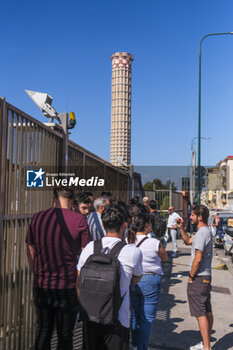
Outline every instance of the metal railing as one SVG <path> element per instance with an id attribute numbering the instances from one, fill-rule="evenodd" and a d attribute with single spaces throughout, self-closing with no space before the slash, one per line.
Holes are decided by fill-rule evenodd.
<path id="1" fill-rule="evenodd" d="M 58 132 L 47 127 L 35 119 L 6 102 L 5 99 L 0 98 L 0 350 L 24 350 L 29 349 L 33 346 L 35 335 L 35 313 L 32 292 L 32 276 L 27 263 L 25 237 L 30 220 L 34 213 L 52 206 L 52 191 L 35 191 L 26 189 L 26 169 L 31 167 L 50 166 L 59 170 L 63 163 L 63 135 Z M 128 175 L 122 170 L 116 168 L 109 163 L 69 140 L 68 149 L 68 167 L 82 168 L 84 173 L 89 167 L 94 167 L 99 175 L 101 168 L 104 172 L 106 181 L 104 189 L 112 191 L 115 198 L 127 201 Z M 98 195 L 98 190 L 94 193 Z"/>

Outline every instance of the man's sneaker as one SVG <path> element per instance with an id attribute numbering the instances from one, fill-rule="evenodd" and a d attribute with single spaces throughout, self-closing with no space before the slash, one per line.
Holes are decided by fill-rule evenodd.
<path id="1" fill-rule="evenodd" d="M 204 349 L 203 343 L 201 340 L 201 342 L 195 345 L 196 346 L 192 346 L 191 345 L 190 350 L 200 350 Z"/>
<path id="2" fill-rule="evenodd" d="M 177 253 L 175 252 L 174 251 L 171 255 L 172 258 L 176 258 L 177 257 Z"/>

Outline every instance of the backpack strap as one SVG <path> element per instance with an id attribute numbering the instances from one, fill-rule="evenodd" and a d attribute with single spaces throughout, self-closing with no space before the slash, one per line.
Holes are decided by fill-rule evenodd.
<path id="1" fill-rule="evenodd" d="M 97 239 L 99 240 L 95 240 L 94 243 L 94 254 L 99 254 L 101 253 L 102 245 L 102 239 Z"/>
<path id="2" fill-rule="evenodd" d="M 149 238 L 148 236 L 144 237 L 136 246 L 137 247 L 139 247 L 145 240 Z"/>
<path id="3" fill-rule="evenodd" d="M 117 255 L 120 251 L 126 244 L 125 242 L 121 241 L 117 243 L 111 250 L 109 254 L 112 258 Z"/>

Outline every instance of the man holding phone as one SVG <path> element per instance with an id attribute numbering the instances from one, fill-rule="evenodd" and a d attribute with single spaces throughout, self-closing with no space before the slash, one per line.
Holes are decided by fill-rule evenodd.
<path id="1" fill-rule="evenodd" d="M 190 217 L 191 223 L 197 225 L 198 230 L 192 238 L 188 236 L 185 231 L 183 222 L 177 219 L 177 226 L 180 230 L 183 241 L 188 245 L 192 245 L 190 266 L 190 270 L 187 288 L 188 301 L 191 315 L 197 318 L 199 327 L 203 341 L 195 346 L 190 347 L 190 350 L 199 350 L 197 349 L 211 350 L 210 343 L 210 336 L 213 323 L 213 317 L 210 299 L 211 299 L 210 293 L 211 289 L 211 267 L 213 250 L 212 233 L 210 229 L 208 228 L 207 223 L 209 215 L 209 211 L 207 207 L 203 205 L 193 207 Z"/>

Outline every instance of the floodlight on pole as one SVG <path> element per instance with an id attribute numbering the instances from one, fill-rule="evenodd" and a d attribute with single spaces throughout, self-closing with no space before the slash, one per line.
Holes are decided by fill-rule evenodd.
<path id="1" fill-rule="evenodd" d="M 128 167 L 127 163 L 123 161 L 123 156 L 114 156 L 115 160 L 123 166 Z"/>
<path id="2" fill-rule="evenodd" d="M 64 172 L 68 164 L 68 152 L 69 134 L 68 130 L 73 129 L 76 124 L 75 114 L 74 112 L 66 113 L 57 113 L 55 109 L 52 107 L 52 103 L 53 99 L 48 93 L 44 93 L 28 90 L 24 90 L 32 100 L 38 107 L 42 111 L 43 115 L 50 119 L 49 123 L 43 123 L 47 126 L 57 130 L 62 133 L 64 137 L 63 148 L 63 157 Z M 53 123 L 55 118 L 60 124 Z"/>
<path id="3" fill-rule="evenodd" d="M 44 116 L 51 119 L 51 123 L 44 123 L 48 126 L 54 127 L 58 127 L 61 126 L 65 133 L 67 133 L 67 129 L 73 129 L 76 124 L 75 112 L 70 112 L 68 117 L 68 113 L 60 113 L 58 114 L 56 110 L 52 107 L 52 103 L 53 99 L 48 93 L 43 93 L 29 90 L 25 90 L 25 91 L 32 100 L 42 112 Z M 59 125 L 53 123 L 55 118 L 59 123 Z"/>
<path id="4" fill-rule="evenodd" d="M 53 99 L 49 94 L 45 93 L 38 92 L 34 91 L 26 90 L 25 91 L 32 100 L 42 112 L 45 117 L 46 115 L 46 117 L 59 120 L 58 115 L 58 114 L 55 109 L 51 106 L 52 104 Z"/>

